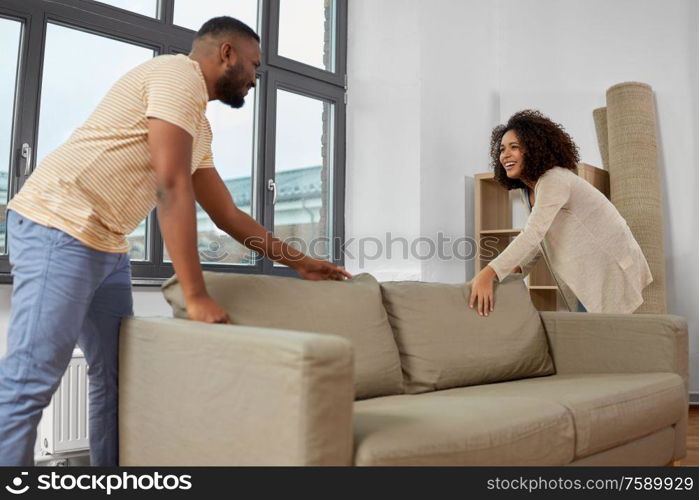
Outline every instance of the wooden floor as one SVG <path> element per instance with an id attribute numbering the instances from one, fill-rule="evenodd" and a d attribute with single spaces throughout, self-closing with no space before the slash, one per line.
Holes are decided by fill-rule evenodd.
<path id="1" fill-rule="evenodd" d="M 689 411 L 689 419 L 687 443 L 687 455 L 685 459 L 681 460 L 681 465 L 686 466 L 699 466 L 699 406 L 692 406 Z"/>

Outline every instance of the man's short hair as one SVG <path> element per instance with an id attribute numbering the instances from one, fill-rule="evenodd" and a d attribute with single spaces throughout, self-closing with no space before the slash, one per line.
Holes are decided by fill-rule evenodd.
<path id="1" fill-rule="evenodd" d="M 207 35 L 216 36 L 225 33 L 246 36 L 253 38 L 258 42 L 260 42 L 260 37 L 254 30 L 244 23 L 232 17 L 226 16 L 222 16 L 213 18 L 204 23 L 197 33 L 194 39 L 199 39 Z"/>

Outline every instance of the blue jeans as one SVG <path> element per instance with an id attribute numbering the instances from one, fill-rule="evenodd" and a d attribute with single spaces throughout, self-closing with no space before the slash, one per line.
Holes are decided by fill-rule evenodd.
<path id="1" fill-rule="evenodd" d="M 26 466 L 33 465 L 37 427 L 44 409 L 49 403 L 62 378 L 77 343 L 85 355 L 88 366 L 89 386 L 89 420 L 91 465 L 118 466 L 117 382 L 118 334 L 122 317 L 132 315 L 131 275 L 128 255 L 93 250 L 62 231 L 37 224 L 15 212 L 9 210 L 7 220 L 10 259 L 13 277 L 13 287 L 6 356 L 0 362 L 0 465 Z"/>

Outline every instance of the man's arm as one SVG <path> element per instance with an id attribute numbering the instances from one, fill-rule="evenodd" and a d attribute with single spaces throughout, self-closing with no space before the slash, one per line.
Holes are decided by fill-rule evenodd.
<path id="1" fill-rule="evenodd" d="M 195 202 L 191 176 L 192 136 L 183 129 L 166 121 L 153 118 L 148 118 L 148 141 L 153 166 L 156 175 L 158 219 L 164 241 L 185 297 L 189 319 L 213 323 L 230 322 L 226 311 L 210 298 L 206 291 L 197 249 Z"/>
<path id="2" fill-rule="evenodd" d="M 339 280 L 352 277 L 347 271 L 329 262 L 314 259 L 300 252 L 276 238 L 268 231 L 250 216 L 238 209 L 218 172 L 213 168 L 203 168 L 197 170 L 192 177 L 192 181 L 196 198 L 199 203 L 209 215 L 216 226 L 250 249 L 264 255 L 270 259 L 293 268 L 304 278 L 312 280 L 319 280 L 328 279 Z"/>

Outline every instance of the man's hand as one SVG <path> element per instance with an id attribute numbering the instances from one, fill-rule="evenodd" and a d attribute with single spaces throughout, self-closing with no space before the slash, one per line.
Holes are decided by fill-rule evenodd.
<path id="1" fill-rule="evenodd" d="M 231 323 L 228 313 L 220 305 L 207 295 L 199 297 L 191 298 L 186 300 L 187 313 L 190 320 L 199 321 L 207 323 Z"/>
<path id="2" fill-rule="evenodd" d="M 212 323 L 222 323 L 228 321 L 227 313 L 207 295 L 197 248 L 197 236 L 194 192 L 191 173 L 192 149 L 192 136 L 182 128 L 163 120 L 149 117 L 148 124 L 149 128 L 148 137 L 151 160 L 156 175 L 158 219 L 165 246 L 171 258 L 175 272 L 182 288 L 190 319 Z"/>
<path id="3" fill-rule="evenodd" d="M 490 266 L 486 266 L 470 281 L 466 284 L 471 286 L 471 293 L 469 301 L 469 305 L 472 309 L 476 303 L 476 309 L 479 315 L 487 317 L 489 312 L 494 311 L 494 306 L 493 281 L 496 276 L 495 272 Z"/>
<path id="4" fill-rule="evenodd" d="M 313 281 L 326 280 L 333 280 L 342 281 L 346 278 L 352 279 L 352 275 L 344 269 L 329 262 L 308 257 L 304 257 L 294 268 L 302 278 Z"/>

